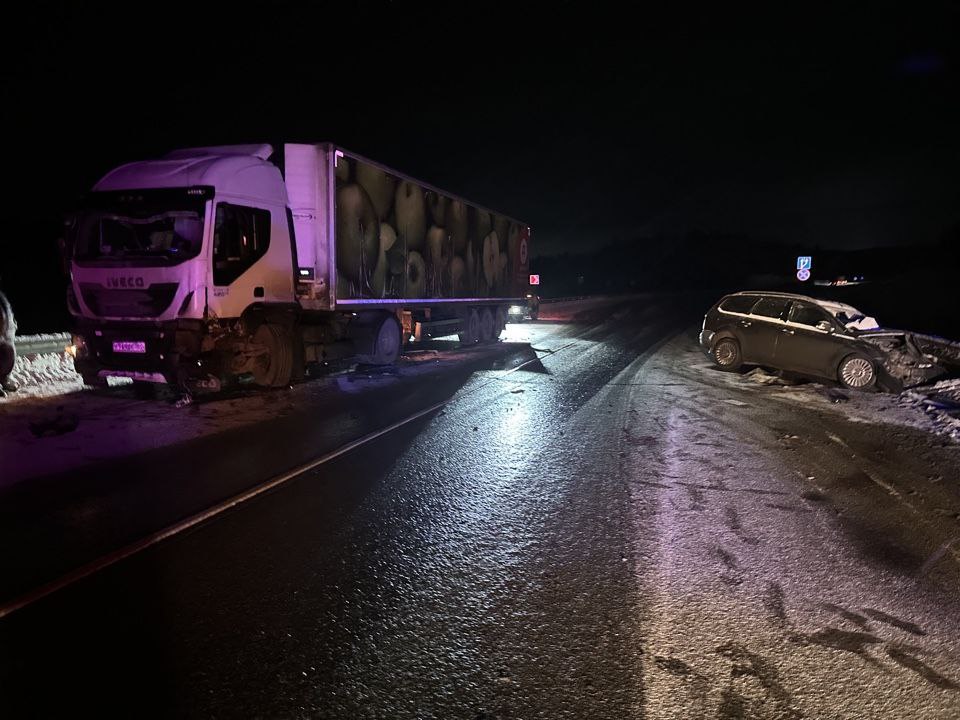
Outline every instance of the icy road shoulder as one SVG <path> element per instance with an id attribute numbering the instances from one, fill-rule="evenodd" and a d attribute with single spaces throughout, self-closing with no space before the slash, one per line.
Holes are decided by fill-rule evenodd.
<path id="1" fill-rule="evenodd" d="M 623 423 L 623 473 L 636 532 L 636 579 L 651 604 L 644 609 L 644 716 L 650 719 L 691 717 L 864 718 L 960 717 L 960 649 L 956 640 L 957 580 L 960 575 L 960 504 L 957 493 L 960 444 L 930 432 L 947 432 L 914 397 L 877 394 L 842 394 L 816 382 L 782 386 L 779 379 L 764 372 L 726 373 L 714 368 L 688 332 L 670 340 L 611 385 L 626 407 Z"/>
<path id="2" fill-rule="evenodd" d="M 748 368 L 741 372 L 734 373 L 722 371 L 705 356 L 688 335 L 677 336 L 665 350 L 684 360 L 676 369 L 690 380 L 734 388 L 787 404 L 800 404 L 857 423 L 891 424 L 909 427 L 960 442 L 960 379 L 944 380 L 933 384 L 915 387 L 898 394 L 853 391 L 811 380 L 797 379 L 772 373 L 760 368 Z M 727 401 L 734 404 L 741 401 L 732 399 Z"/>

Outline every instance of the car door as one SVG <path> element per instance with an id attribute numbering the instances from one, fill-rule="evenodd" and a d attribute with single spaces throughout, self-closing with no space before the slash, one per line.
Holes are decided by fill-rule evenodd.
<path id="1" fill-rule="evenodd" d="M 775 355 L 775 363 L 778 368 L 829 377 L 834 375 L 834 360 L 838 352 L 837 348 L 840 341 L 835 335 L 837 328 L 830 316 L 824 309 L 812 303 L 801 301 L 792 301 L 786 325 L 781 329 Z M 829 330 L 816 326 L 824 321 L 830 325 Z"/>
<path id="2" fill-rule="evenodd" d="M 741 339 L 741 350 L 744 362 L 763 365 L 771 365 L 774 361 L 776 346 L 781 330 L 784 326 L 789 299 L 768 295 L 755 304 L 746 318 L 742 318 L 738 328 Z"/>

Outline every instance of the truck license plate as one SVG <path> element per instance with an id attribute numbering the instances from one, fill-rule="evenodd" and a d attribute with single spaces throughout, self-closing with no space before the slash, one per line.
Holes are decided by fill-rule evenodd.
<path id="1" fill-rule="evenodd" d="M 145 341 L 113 341 L 112 345 L 114 353 L 146 353 L 146 345 Z"/>

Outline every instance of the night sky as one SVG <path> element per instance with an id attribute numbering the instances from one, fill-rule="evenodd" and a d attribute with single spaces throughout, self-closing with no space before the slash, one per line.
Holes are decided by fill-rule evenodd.
<path id="1" fill-rule="evenodd" d="M 304 6 L 269 3 L 249 12 L 236 3 L 218 8 L 132 3 L 109 11 L 35 3 L 27 17 L 4 23 L 2 94 L 6 124 L 7 208 L 17 232 L 3 241 L 50 247 L 63 209 L 114 163 L 162 154 L 172 147 L 267 140 L 332 141 L 465 197 L 532 223 L 537 255 L 699 230 L 841 249 L 936 242 L 960 224 L 960 186 L 957 181 L 960 122 L 957 45 L 958 3 L 905 3 L 838 10 L 833 4 L 769 3 L 732 12 L 728 2 L 708 12 L 693 4 L 665 11 L 590 3 L 556 3 L 532 9 L 516 4 L 426 4 L 395 2 Z M 0 273 L 20 272 L 23 262 L 47 263 L 48 253 L 7 253 Z"/>

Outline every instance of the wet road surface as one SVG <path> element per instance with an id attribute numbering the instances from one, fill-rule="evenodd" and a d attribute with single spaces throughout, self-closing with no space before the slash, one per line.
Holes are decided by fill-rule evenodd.
<path id="1" fill-rule="evenodd" d="M 88 711 L 129 716 L 384 718 L 745 718 L 960 717 L 960 646 L 957 639 L 960 514 L 957 447 L 906 428 L 851 423 L 828 407 L 791 402 L 778 392 L 711 369 L 694 345 L 696 309 L 646 298 L 571 324 L 538 323 L 511 327 L 513 339 L 486 355 L 345 389 L 342 383 L 312 405 L 301 399 L 255 432 L 242 428 L 151 454 L 148 472 L 125 486 L 118 471 L 143 461 L 138 455 L 83 471 L 100 475 L 96 502 L 64 492 L 63 478 L 29 486 L 53 490 L 54 499 L 22 488 L 5 504 L 6 598 L 215 501 L 298 462 L 442 401 L 443 407 L 332 460 L 272 491 L 0 619 L 0 709 L 10 716 Z M 12 515 L 45 502 L 51 507 L 36 524 Z M 228 467 L 216 459 L 223 446 L 237 449 Z M 312 430 L 300 429 L 312 412 Z"/>

